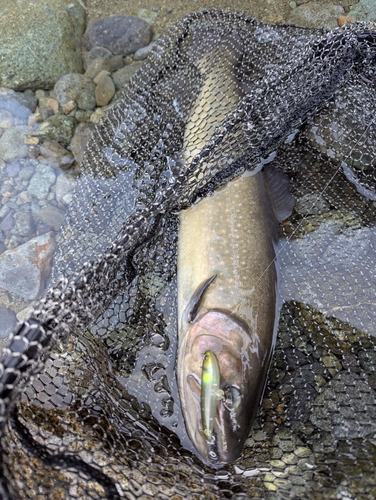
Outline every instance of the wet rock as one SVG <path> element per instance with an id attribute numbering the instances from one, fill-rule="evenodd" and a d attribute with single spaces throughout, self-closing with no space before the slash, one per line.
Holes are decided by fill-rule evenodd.
<path id="1" fill-rule="evenodd" d="M 124 56 L 135 52 L 139 49 L 146 46 L 150 43 L 152 36 L 152 30 L 150 24 L 142 19 L 132 16 L 113 16 L 105 18 L 93 20 L 89 22 L 84 37 L 85 45 L 89 51 L 94 47 L 99 46 L 106 48 L 115 55 L 120 54 Z"/>
<path id="2" fill-rule="evenodd" d="M 1 5 L 0 27 L 2 56 L 0 62 L 0 85 L 19 90 L 45 88 L 51 88 L 62 74 L 82 71 L 81 39 L 84 29 L 85 15 L 84 8 L 79 0 L 42 0 L 34 3 L 27 0 L 2 0 Z M 23 32 L 26 36 L 20 36 Z"/>
<path id="3" fill-rule="evenodd" d="M 78 123 L 89 122 L 92 114 L 92 112 L 90 111 L 77 110 L 75 117 Z"/>
<path id="4" fill-rule="evenodd" d="M 5 161 L 9 161 L 21 158 L 26 158 L 28 155 L 28 146 L 24 142 L 24 137 L 28 132 L 28 128 L 25 126 L 21 126 L 7 129 L 0 139 L 0 158 Z"/>
<path id="5" fill-rule="evenodd" d="M 338 5 L 323 5 L 319 3 L 310 3 L 297 6 L 292 10 L 286 20 L 288 24 L 292 24 L 298 26 L 312 28 L 324 28 L 328 30 L 334 29 L 338 26 L 337 21 L 338 17 L 344 14 L 344 8 Z"/>
<path id="6" fill-rule="evenodd" d="M 44 282 L 50 271 L 51 262 L 56 246 L 53 232 L 32 239 L 26 243 L 13 250 L 9 250 L 0 255 L 0 287 L 24 298 L 30 300 L 37 299 L 43 288 Z"/>
<path id="7" fill-rule="evenodd" d="M 77 162 L 82 162 L 83 155 L 89 140 L 91 138 L 92 132 L 95 126 L 93 123 L 83 123 L 78 126 L 70 144 L 72 153 L 75 158 Z"/>
<path id="8" fill-rule="evenodd" d="M 63 222 L 64 218 L 64 212 L 58 208 L 53 206 L 46 206 L 40 210 L 37 216 L 37 220 L 49 227 L 52 227 L 55 231 L 59 230 Z"/>
<path id="9" fill-rule="evenodd" d="M 17 205 L 21 205 L 32 202 L 32 196 L 26 191 L 22 191 L 17 198 L 16 203 Z"/>
<path id="10" fill-rule="evenodd" d="M 31 235 L 34 229 L 33 222 L 30 211 L 25 212 L 21 211 L 15 213 L 14 217 L 15 221 L 15 224 L 12 230 L 13 234 L 24 237 Z"/>
<path id="11" fill-rule="evenodd" d="M 72 101 L 74 101 L 81 110 L 92 110 L 95 106 L 95 99 L 94 95 L 95 91 L 95 86 L 92 80 L 84 75 L 75 73 L 73 74 L 67 74 L 61 77 L 56 83 L 52 92 L 51 91 L 52 96 L 56 98 L 60 105 L 63 106 Z"/>
<path id="12" fill-rule="evenodd" d="M 34 173 L 35 171 L 35 166 L 34 166 L 31 164 L 25 163 L 27 164 L 21 164 L 21 169 L 18 176 L 20 180 L 26 181 L 30 179 Z"/>
<path id="13" fill-rule="evenodd" d="M 7 231 L 12 229 L 15 223 L 14 216 L 14 211 L 12 210 L 5 216 L 0 224 L 0 229 L 3 231 Z"/>
<path id="14" fill-rule="evenodd" d="M 60 174 L 57 179 L 56 186 L 56 199 L 59 204 L 69 204 L 70 198 L 67 196 L 70 195 L 71 196 L 74 190 L 77 180 L 72 176 L 64 174 Z M 65 202 L 68 201 L 68 203 Z"/>
<path id="15" fill-rule="evenodd" d="M 3 339 L 8 337 L 11 333 L 15 327 L 17 323 L 17 319 L 15 314 L 14 313 L 14 312 L 7 308 L 1 307 L 0 308 L 0 338 Z"/>
<path id="16" fill-rule="evenodd" d="M 46 141 L 40 145 L 40 152 L 43 157 L 47 159 L 52 166 L 57 166 L 62 169 L 69 169 L 74 161 L 74 159 L 71 153 L 60 145 L 57 141 Z"/>
<path id="17" fill-rule="evenodd" d="M 99 58 L 103 60 L 107 59 L 113 56 L 113 54 L 109 50 L 104 47 L 99 46 L 95 46 L 88 52 L 87 52 L 85 65 L 87 69 L 88 69 L 91 64 L 95 59 Z"/>
<path id="18" fill-rule="evenodd" d="M 38 135 L 43 138 L 54 140 L 60 143 L 64 146 L 68 145 L 74 133 L 75 128 L 77 123 L 75 118 L 71 116 L 59 115 L 55 115 L 50 118 L 41 124 Z"/>
<path id="19" fill-rule="evenodd" d="M 368 21 L 376 22 L 376 4 L 374 0 L 360 0 L 357 4 L 351 7 L 350 12 L 350 16 L 359 21 L 367 20 Z"/>
<path id="20" fill-rule="evenodd" d="M 12 116 L 18 118 L 22 120 L 26 123 L 28 118 L 31 113 L 35 111 L 37 101 L 34 96 L 22 93 L 16 92 L 12 90 L 8 89 L 0 89 L 0 115 L 5 111 L 11 113 Z"/>
<path id="21" fill-rule="evenodd" d="M 46 198 L 48 194 L 50 187 L 55 183 L 56 179 L 56 175 L 54 170 L 51 166 L 47 165 L 39 164 L 36 168 L 35 174 L 31 177 L 29 185 L 27 189 L 30 195 L 34 196 L 40 200 L 42 200 Z"/>
<path id="22" fill-rule="evenodd" d="M 141 48 L 136 51 L 134 55 L 134 59 L 137 61 L 139 61 L 143 60 L 147 58 L 151 52 L 153 45 L 154 44 L 149 44 L 148 46 L 144 47 Z"/>
<path id="23" fill-rule="evenodd" d="M 16 160 L 15 160 L 7 164 L 5 171 L 8 177 L 17 177 L 20 171 L 20 165 L 18 161 Z"/>
<path id="24" fill-rule="evenodd" d="M 6 204 L 7 205 L 3 205 L 0 209 L 0 219 L 3 219 L 10 211 L 10 207 Z"/>
<path id="25" fill-rule="evenodd" d="M 121 89 L 127 84 L 128 84 L 131 78 L 141 66 L 143 64 L 139 62 L 134 64 L 128 65 L 116 71 L 112 74 L 112 78 L 115 85 L 116 89 Z"/>
<path id="26" fill-rule="evenodd" d="M 97 85 L 95 90 L 95 94 L 96 102 L 97 106 L 104 106 L 108 104 L 114 96 L 115 92 L 115 86 L 112 80 L 107 71 L 102 71 L 96 78 Z"/>
<path id="27" fill-rule="evenodd" d="M 85 73 L 85 76 L 94 80 L 97 75 L 103 70 L 109 71 L 111 73 L 116 70 L 124 66 L 123 59 L 124 58 L 120 55 L 116 56 L 112 56 L 105 59 L 103 58 L 97 58 L 93 60 L 88 68 Z"/>

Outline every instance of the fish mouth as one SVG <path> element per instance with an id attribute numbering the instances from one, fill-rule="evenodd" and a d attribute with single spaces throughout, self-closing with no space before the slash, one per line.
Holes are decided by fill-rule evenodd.
<path id="1" fill-rule="evenodd" d="M 185 336 L 179 353 L 178 366 L 178 376 L 183 415 L 188 433 L 195 447 L 205 462 L 211 465 L 219 463 L 235 461 L 241 453 L 257 411 L 263 390 L 267 368 L 262 349 L 257 335 L 252 335 L 242 322 L 221 311 L 208 311 L 194 322 Z M 217 409 L 210 438 L 204 432 L 202 418 L 201 395 L 202 365 L 206 351 L 211 351 L 217 359 L 220 376 L 220 394 L 217 399 Z"/>

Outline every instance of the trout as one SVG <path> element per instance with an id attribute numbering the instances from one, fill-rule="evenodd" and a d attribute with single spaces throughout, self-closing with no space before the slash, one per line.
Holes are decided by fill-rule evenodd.
<path id="1" fill-rule="evenodd" d="M 291 213 L 293 203 L 284 173 L 269 168 L 257 173 L 247 172 L 190 208 L 181 211 L 178 238 L 178 289 L 179 345 L 177 373 L 182 410 L 188 435 L 203 460 L 210 464 L 233 461 L 240 455 L 256 415 L 266 382 L 267 374 L 275 342 L 279 311 L 277 300 L 277 271 L 275 261 L 275 246 L 277 242 L 278 222 Z M 235 33 L 231 35 L 236 38 L 231 44 L 223 43 L 207 52 L 198 60 L 197 65 L 202 73 L 203 85 L 190 114 L 184 137 L 183 156 L 186 162 L 198 152 L 225 118 L 236 106 L 242 94 L 236 76 L 236 68 L 241 56 L 241 49 Z"/>

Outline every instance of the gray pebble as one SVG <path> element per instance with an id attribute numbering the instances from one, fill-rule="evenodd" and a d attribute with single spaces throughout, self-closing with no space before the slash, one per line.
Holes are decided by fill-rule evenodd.
<path id="1" fill-rule="evenodd" d="M 97 75 L 103 70 L 107 70 L 111 73 L 116 70 L 124 66 L 122 55 L 112 56 L 105 59 L 103 58 L 97 58 L 93 60 L 88 68 L 85 73 L 85 76 L 94 80 Z"/>
<path id="2" fill-rule="evenodd" d="M 12 230 L 12 233 L 18 236 L 25 237 L 31 235 L 34 229 L 33 220 L 29 211 L 26 212 L 20 211 L 15 213 L 14 217 L 15 221 L 15 224 Z"/>
<path id="3" fill-rule="evenodd" d="M 105 48 L 106 47 L 98 46 L 94 46 L 88 53 L 87 51 L 85 67 L 86 66 L 87 70 L 93 61 L 98 58 L 104 60 L 113 56 L 112 52 Z"/>
<path id="4" fill-rule="evenodd" d="M 89 111 L 77 110 L 75 116 L 76 119 L 78 123 L 89 122 L 92 114 L 92 111 Z"/>
<path id="5" fill-rule="evenodd" d="M 153 44 L 149 44 L 148 46 L 141 48 L 136 51 L 134 55 L 134 59 L 137 61 L 140 61 L 145 59 L 148 57 L 152 50 Z"/>
<path id="6" fill-rule="evenodd" d="M 69 176 L 63 173 L 58 176 L 56 183 L 56 199 L 59 204 L 64 203 L 65 197 L 73 192 L 77 181 L 73 176 Z"/>
<path id="7" fill-rule="evenodd" d="M 325 199 L 321 196 L 317 196 L 317 194 L 313 194 L 307 193 L 298 199 L 295 204 L 295 208 L 296 212 L 304 216 L 311 215 L 318 215 L 326 212 L 329 210 L 330 206 Z"/>
<path id="8" fill-rule="evenodd" d="M 105 18 L 92 20 L 88 25 L 84 37 L 84 41 L 88 51 L 97 46 L 105 47 L 115 55 L 121 54 L 124 56 L 135 52 L 140 48 L 144 47 L 149 44 L 152 38 L 152 30 L 150 24 L 142 19 L 132 16 L 113 16 Z"/>
<path id="9" fill-rule="evenodd" d="M 61 107 L 72 101 L 76 102 L 79 108 L 85 110 L 94 109 L 95 105 L 95 97 L 94 99 L 95 86 L 91 79 L 84 75 L 75 73 L 64 75 L 57 81 L 51 94 L 59 103 Z"/>
<path id="10" fill-rule="evenodd" d="M 4 218 L 10 212 L 10 208 L 7 203 L 0 208 L 0 219 Z"/>
<path id="11" fill-rule="evenodd" d="M 14 225 L 15 222 L 14 217 L 14 211 L 12 210 L 5 216 L 0 224 L 0 229 L 4 231 L 7 231 L 12 229 Z"/>
<path id="12" fill-rule="evenodd" d="M 20 180 L 26 181 L 30 179 L 34 173 L 35 171 L 35 167 L 29 164 L 22 167 L 18 176 Z"/>
<path id="13" fill-rule="evenodd" d="M 5 171 L 9 178 L 10 177 L 16 177 L 19 175 L 20 171 L 20 165 L 18 161 L 16 160 L 9 162 L 8 164 L 5 170 Z"/>
<path id="14" fill-rule="evenodd" d="M 54 169 L 50 166 L 41 164 L 37 166 L 35 174 L 31 177 L 29 185 L 27 189 L 30 195 L 34 196 L 40 200 L 42 200 L 46 198 L 48 194 L 50 187 L 55 183 L 56 179 L 56 175 Z"/>
<path id="15" fill-rule="evenodd" d="M 128 84 L 131 78 L 141 66 L 142 64 L 141 62 L 137 62 L 137 63 L 125 66 L 122 68 L 116 71 L 112 74 L 112 78 L 116 89 L 121 89 L 127 84 Z"/>
<path id="16" fill-rule="evenodd" d="M 0 157 L 5 161 L 9 161 L 21 158 L 26 158 L 28 155 L 28 145 L 24 144 L 24 136 L 29 132 L 28 127 L 24 126 L 20 126 L 18 127 L 14 127 L 7 130 L 3 134 L 0 139 Z"/>
<path id="17" fill-rule="evenodd" d="M 40 210 L 37 217 L 40 222 L 48 227 L 52 227 L 55 231 L 59 230 L 63 222 L 64 218 L 64 212 L 58 208 L 53 206 L 46 206 Z"/>

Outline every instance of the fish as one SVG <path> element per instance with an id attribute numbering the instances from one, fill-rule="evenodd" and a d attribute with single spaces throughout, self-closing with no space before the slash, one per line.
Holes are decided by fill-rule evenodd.
<path id="1" fill-rule="evenodd" d="M 278 224 L 291 213 L 294 201 L 289 192 L 288 181 L 283 172 L 267 166 L 257 173 L 247 172 L 179 214 L 177 279 L 178 283 L 178 317 L 179 341 L 177 367 L 177 375 L 181 406 L 187 432 L 201 459 L 210 465 L 234 461 L 240 456 L 256 415 L 264 389 L 275 342 L 280 308 L 277 291 L 278 273 L 276 262 L 276 248 L 278 236 Z M 224 41 L 223 45 L 205 53 L 197 64 L 203 75 L 203 85 L 191 111 L 184 138 L 183 155 L 186 161 L 200 150 L 229 112 L 233 110 L 241 97 L 241 87 L 236 78 L 236 67 L 241 57 L 240 44 L 233 43 L 228 47 Z M 212 88 L 223 88 L 226 93 L 213 99 Z"/>

